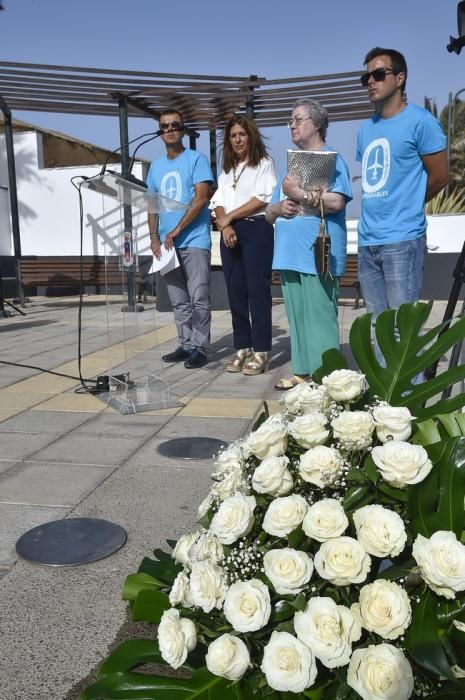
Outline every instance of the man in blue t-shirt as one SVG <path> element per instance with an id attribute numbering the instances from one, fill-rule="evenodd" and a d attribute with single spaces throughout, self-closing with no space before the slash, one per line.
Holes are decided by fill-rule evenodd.
<path id="1" fill-rule="evenodd" d="M 376 47 L 370 51 L 364 60 L 368 70 L 361 77 L 362 85 L 368 87 L 368 96 L 375 109 L 373 117 L 362 125 L 358 134 L 356 158 L 362 163 L 362 191 L 361 214 L 358 229 L 359 276 L 368 312 L 376 315 L 389 308 L 397 309 L 402 303 L 418 301 L 422 286 L 424 257 L 426 250 L 426 219 L 424 211 L 425 203 L 441 190 L 448 182 L 448 165 L 446 153 L 446 140 L 439 123 L 428 111 L 406 102 L 404 94 L 407 76 L 407 66 L 404 56 L 396 50 Z"/>
<path id="2" fill-rule="evenodd" d="M 182 115 L 176 110 L 168 110 L 161 113 L 159 119 L 167 155 L 152 162 L 147 179 L 148 190 L 157 193 L 188 205 L 187 210 L 148 215 L 148 221 L 152 251 L 156 258 L 160 258 L 162 244 L 168 251 L 175 247 L 180 266 L 165 275 L 167 290 L 173 309 L 180 344 L 176 350 L 162 357 L 165 362 L 184 362 L 184 366 L 189 369 L 199 368 L 207 364 L 207 352 L 210 340 L 211 311 L 210 292 L 210 275 L 211 247 L 209 203 L 209 185 L 214 179 L 205 155 L 184 147 L 182 141 L 185 131 Z"/>

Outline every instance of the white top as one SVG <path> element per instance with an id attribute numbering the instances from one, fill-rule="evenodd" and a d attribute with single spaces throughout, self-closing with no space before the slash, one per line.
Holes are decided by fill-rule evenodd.
<path id="1" fill-rule="evenodd" d="M 255 214 L 264 214 L 265 207 L 270 201 L 277 182 L 273 161 L 269 158 L 263 158 L 257 166 L 253 167 L 239 163 L 235 171 L 235 179 L 233 168 L 227 173 L 223 170 L 219 177 L 218 188 L 212 198 L 209 206 L 212 211 L 221 205 L 226 214 L 250 201 L 254 197 L 264 203 L 263 210 Z M 237 182 L 234 189 L 234 178 Z"/>

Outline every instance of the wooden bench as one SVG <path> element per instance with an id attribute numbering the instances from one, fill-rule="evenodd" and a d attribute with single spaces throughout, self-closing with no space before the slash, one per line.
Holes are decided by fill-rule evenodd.
<path id="1" fill-rule="evenodd" d="M 360 283 L 358 277 L 358 259 L 357 255 L 347 255 L 346 268 L 344 275 L 339 280 L 339 288 L 350 288 L 354 289 L 355 293 L 354 308 L 359 308 L 360 302 L 361 300 L 363 304 L 363 300 Z M 281 283 L 279 271 L 272 271 L 272 285 L 280 285 Z"/>
<path id="2" fill-rule="evenodd" d="M 79 289 L 81 276 L 81 262 L 79 256 L 23 256 L 21 260 L 21 269 L 23 285 L 26 288 L 34 287 L 61 288 L 71 287 Z M 122 285 L 124 278 L 124 274 L 119 268 L 119 258 L 115 256 L 109 257 L 105 266 L 105 258 L 98 256 L 82 256 L 82 280 L 83 286 L 90 285 L 94 286 L 97 294 L 108 285 Z M 138 271 L 134 277 L 136 284 L 143 284 L 143 277 Z"/>

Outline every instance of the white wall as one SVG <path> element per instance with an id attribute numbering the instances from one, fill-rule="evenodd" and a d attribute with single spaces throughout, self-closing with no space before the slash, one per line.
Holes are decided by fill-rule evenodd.
<path id="1" fill-rule="evenodd" d="M 427 243 L 429 253 L 457 253 L 461 252 L 465 236 L 465 214 L 459 215 L 452 215 L 436 215 L 427 217 Z M 358 219 L 347 220 L 348 242 L 348 254 L 357 253 L 357 231 Z"/>
<path id="2" fill-rule="evenodd" d="M 14 142 L 22 255 L 79 255 L 80 243 L 79 204 L 77 191 L 70 182 L 71 177 L 79 175 L 90 177 L 99 173 L 101 167 L 89 166 L 49 169 L 39 169 L 38 162 L 41 133 L 29 132 L 14 135 Z M 93 254 L 100 255 L 117 253 L 119 235 L 123 229 L 121 210 L 117 202 L 83 189 L 84 213 L 84 224 L 83 253 L 89 255 Z M 0 188 L 0 254 L 13 255 L 8 192 Z M 133 212 L 133 225 L 139 239 L 139 253 L 148 252 L 149 244 L 146 212 Z M 0 134 L 0 186 L 8 184 L 8 174 L 4 140 L 4 136 Z M 133 170 L 136 177 L 142 178 L 141 163 L 136 163 Z"/>

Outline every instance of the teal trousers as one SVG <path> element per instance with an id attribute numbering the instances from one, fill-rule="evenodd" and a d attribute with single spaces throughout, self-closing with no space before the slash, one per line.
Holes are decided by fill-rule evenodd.
<path id="1" fill-rule="evenodd" d="M 339 328 L 337 316 L 337 305 L 339 288 L 338 279 L 324 279 L 316 275 L 281 269 L 280 274 L 286 312 L 289 324 L 291 348 L 291 358 L 293 373 L 301 375 L 310 374 L 321 365 L 322 353 L 331 348 L 339 348 Z"/>

